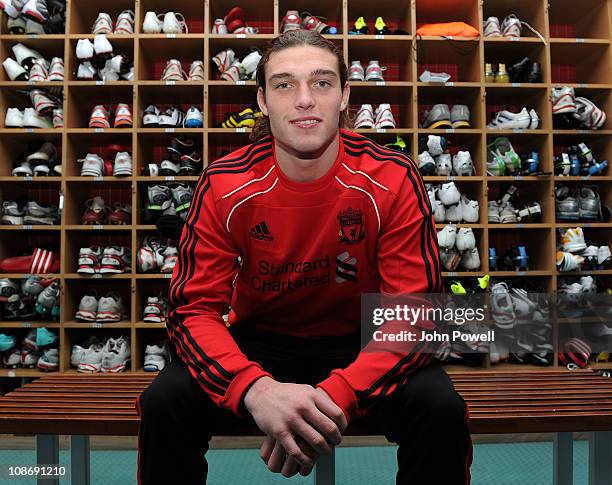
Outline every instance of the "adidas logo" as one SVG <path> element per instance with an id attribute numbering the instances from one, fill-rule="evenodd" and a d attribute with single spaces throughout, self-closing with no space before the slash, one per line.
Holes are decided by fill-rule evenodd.
<path id="1" fill-rule="evenodd" d="M 265 221 L 263 221 L 256 225 L 249 231 L 249 235 L 251 238 L 263 241 L 271 242 L 275 239 L 270 233 L 270 232 Z"/>

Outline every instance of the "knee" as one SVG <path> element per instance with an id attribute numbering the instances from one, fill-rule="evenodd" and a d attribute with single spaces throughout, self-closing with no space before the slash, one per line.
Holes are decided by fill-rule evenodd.
<path id="1" fill-rule="evenodd" d="M 149 386 L 142 392 L 138 398 L 137 406 L 141 419 L 150 419 L 154 420 L 167 419 L 172 415 L 181 415 L 185 413 L 186 409 L 186 405 L 189 400 L 189 394 L 193 392 L 190 380 L 191 378 L 185 369 L 185 373 L 174 371 L 173 373 L 169 367 L 167 372 L 163 372 L 158 375 Z"/>

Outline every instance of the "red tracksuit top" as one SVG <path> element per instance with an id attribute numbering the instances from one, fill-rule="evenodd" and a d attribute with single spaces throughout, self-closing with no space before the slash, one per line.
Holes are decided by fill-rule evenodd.
<path id="1" fill-rule="evenodd" d="M 305 337 L 338 336 L 360 332 L 360 299 L 362 293 L 421 293 L 442 291 L 436 232 L 428 196 L 415 162 L 405 155 L 381 146 L 355 132 L 340 130 L 339 154 L 330 170 L 316 181 L 301 183 L 288 180 L 275 161 L 274 144 L 270 136 L 240 149 L 211 164 L 199 179 L 179 245 L 179 256 L 171 280 L 168 332 L 177 352 L 199 384 L 215 403 L 242 416 L 242 400 L 251 383 L 268 373 L 241 352 L 221 319 L 231 302 L 230 324 L 249 324 L 266 331 Z M 389 394 L 430 357 L 417 341 L 408 354 L 362 352 L 348 368 L 334 370 L 320 385 L 343 411 L 349 421 L 364 414 L 376 398 Z"/>

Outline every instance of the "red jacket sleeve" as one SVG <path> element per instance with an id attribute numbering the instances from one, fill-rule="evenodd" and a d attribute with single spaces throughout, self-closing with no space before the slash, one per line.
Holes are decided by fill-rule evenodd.
<path id="1" fill-rule="evenodd" d="M 436 231 L 428 196 L 421 178 L 413 162 L 406 160 L 407 176 L 398 193 L 395 201 L 387 215 L 387 222 L 381 231 L 378 248 L 378 263 L 381 280 L 380 291 L 383 296 L 404 293 L 417 293 L 440 292 L 442 288 Z M 390 394 L 408 379 L 411 373 L 432 359 L 427 345 L 421 342 L 401 344 L 401 351 L 396 348 L 379 351 L 362 350 L 356 360 L 345 369 L 335 369 L 328 378 L 319 384 L 344 412 L 349 421 L 364 414 L 379 399 Z"/>
<path id="2" fill-rule="evenodd" d="M 170 338 L 179 356 L 187 365 L 190 373 L 216 404 L 232 411 L 239 416 L 243 414 L 242 404 L 243 396 L 252 383 L 259 378 L 268 375 L 258 363 L 250 361 L 240 350 L 227 328 L 222 317 L 229 307 L 232 281 L 238 270 L 237 263 L 238 251 L 217 213 L 209 176 L 205 173 L 199 181 L 179 244 L 179 255 L 172 277 L 169 296 L 170 314 L 167 327 Z"/>

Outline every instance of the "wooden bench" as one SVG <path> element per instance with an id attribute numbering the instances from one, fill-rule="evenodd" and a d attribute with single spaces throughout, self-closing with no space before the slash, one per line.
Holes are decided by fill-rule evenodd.
<path id="1" fill-rule="evenodd" d="M 572 484 L 573 450 L 572 432 L 591 432 L 589 450 L 589 485 L 610 485 L 612 481 L 612 379 L 588 370 L 569 371 L 562 369 L 514 372 L 486 371 L 451 373 L 456 389 L 470 404 L 470 430 L 475 434 L 520 433 L 555 433 L 554 448 L 554 485 L 568 485 Z M 0 433 L 36 435 L 38 465 L 59 463 L 58 435 L 71 435 L 71 484 L 89 485 L 89 435 L 137 435 L 139 420 L 134 407 L 134 400 L 149 384 L 153 376 L 138 374 L 116 375 L 48 375 L 0 398 Z M 334 455 L 321 457 L 314 472 L 315 485 L 329 485 L 335 483 Z M 366 422 L 357 422 L 350 426 L 347 435 L 378 435 Z M 256 429 L 223 430 L 226 437 L 259 434 Z M 47 484 L 60 482 L 45 480 Z"/>

